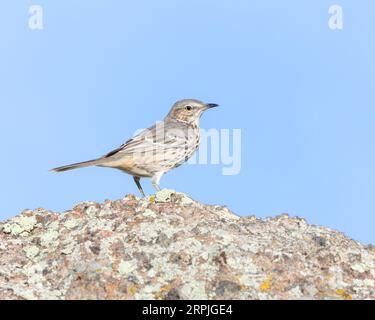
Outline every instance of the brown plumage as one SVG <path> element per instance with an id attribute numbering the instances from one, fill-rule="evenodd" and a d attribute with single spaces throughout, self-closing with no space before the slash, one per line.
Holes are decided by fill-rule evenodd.
<path id="1" fill-rule="evenodd" d="M 118 148 L 97 159 L 72 164 L 52 169 L 53 171 L 60 172 L 90 166 L 95 166 L 115 168 L 132 175 L 137 186 L 142 195 L 145 195 L 140 184 L 140 178 L 145 177 L 150 177 L 156 190 L 160 190 L 159 183 L 161 176 L 165 173 L 180 165 L 189 159 L 198 147 L 200 142 L 199 123 L 200 118 L 203 112 L 208 109 L 217 106 L 217 104 L 207 104 L 195 99 L 185 99 L 175 103 L 168 114 L 163 121 L 143 131 L 131 139 L 127 141 Z"/>

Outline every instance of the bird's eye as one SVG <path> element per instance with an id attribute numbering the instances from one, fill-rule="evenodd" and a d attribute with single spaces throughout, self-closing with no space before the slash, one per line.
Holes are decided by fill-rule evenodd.
<path id="1" fill-rule="evenodd" d="M 192 107 L 190 106 L 186 106 L 186 110 L 191 111 L 192 109 Z"/>

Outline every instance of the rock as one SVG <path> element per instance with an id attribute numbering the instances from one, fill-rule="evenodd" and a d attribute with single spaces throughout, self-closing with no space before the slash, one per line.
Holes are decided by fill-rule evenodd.
<path id="1" fill-rule="evenodd" d="M 3 232 L 5 233 L 9 233 L 13 235 L 18 235 L 23 233 L 25 234 L 33 229 L 37 222 L 34 216 L 30 216 L 23 215 L 16 217 L 9 222 L 4 225 L 3 226 Z"/>
<path id="2" fill-rule="evenodd" d="M 310 225 L 303 219 L 290 217 L 284 214 L 274 218 L 239 217 L 225 207 L 205 205 L 197 202 L 185 195 L 172 190 L 164 190 L 143 200 L 130 195 L 118 201 L 107 201 L 101 204 L 91 202 L 81 203 L 69 211 L 60 214 L 41 209 L 25 211 L 18 216 L 0 224 L 0 299 L 234 299 L 375 299 L 375 251 L 372 245 L 365 246 L 336 231 L 324 227 Z"/>

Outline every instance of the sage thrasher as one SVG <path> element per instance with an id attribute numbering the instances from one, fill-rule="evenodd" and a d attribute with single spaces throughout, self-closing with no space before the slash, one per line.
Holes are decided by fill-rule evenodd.
<path id="1" fill-rule="evenodd" d="M 72 164 L 52 169 L 52 171 L 60 172 L 83 167 L 94 166 L 115 168 L 120 170 L 133 176 L 135 182 L 142 196 L 145 196 L 139 180 L 144 177 L 148 177 L 152 179 L 152 184 L 157 191 L 160 191 L 159 182 L 163 174 L 177 167 L 188 160 L 199 147 L 200 140 L 199 121 L 202 114 L 205 110 L 218 106 L 217 104 L 207 103 L 193 99 L 186 99 L 177 102 L 173 105 L 170 111 L 163 121 L 147 129 L 125 142 L 120 147 L 97 159 Z"/>

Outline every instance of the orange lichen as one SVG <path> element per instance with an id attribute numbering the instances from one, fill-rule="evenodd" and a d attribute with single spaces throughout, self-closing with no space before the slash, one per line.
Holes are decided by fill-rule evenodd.
<path id="1" fill-rule="evenodd" d="M 272 280 L 272 276 L 270 276 L 264 281 L 263 282 L 260 286 L 260 290 L 263 292 L 265 292 L 269 290 L 271 286 Z"/>
<path id="2" fill-rule="evenodd" d="M 107 298 L 110 299 L 114 299 L 115 295 L 116 297 L 116 292 L 118 288 L 118 283 L 115 283 L 111 282 L 107 284 L 106 283 L 105 289 L 107 293 Z"/>

